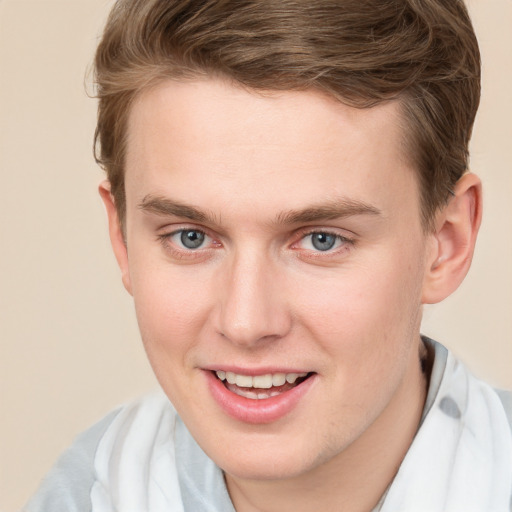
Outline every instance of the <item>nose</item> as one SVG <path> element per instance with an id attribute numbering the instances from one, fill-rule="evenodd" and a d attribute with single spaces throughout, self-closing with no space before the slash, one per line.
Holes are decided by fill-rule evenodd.
<path id="1" fill-rule="evenodd" d="M 220 299 L 217 312 L 217 331 L 223 336 L 235 344 L 248 347 L 259 346 L 263 343 L 282 338 L 289 332 L 292 322 L 282 278 L 279 274 L 279 270 L 269 259 L 254 253 L 234 256 L 227 269 L 219 275 Z"/>

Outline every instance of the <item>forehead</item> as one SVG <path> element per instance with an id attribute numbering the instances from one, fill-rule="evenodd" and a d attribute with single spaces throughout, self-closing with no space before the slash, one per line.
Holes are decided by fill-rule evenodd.
<path id="1" fill-rule="evenodd" d="M 234 86 L 218 79 L 190 82 L 166 82 L 141 94 L 133 106 L 129 116 L 126 167 L 127 192 L 140 200 L 143 194 L 178 195 L 180 200 L 192 204 L 200 200 L 209 201 L 212 208 L 226 208 L 226 197 L 232 207 L 249 201 L 256 207 L 260 199 L 269 208 L 277 208 L 284 202 L 288 208 L 299 208 L 316 198 L 330 200 L 340 196 L 362 201 L 375 200 L 379 209 L 386 209 L 386 203 L 394 195 L 417 194 L 414 174 L 403 158 L 402 130 L 398 104 L 390 102 L 368 109 L 358 109 L 347 106 L 316 91 L 259 93 Z"/>

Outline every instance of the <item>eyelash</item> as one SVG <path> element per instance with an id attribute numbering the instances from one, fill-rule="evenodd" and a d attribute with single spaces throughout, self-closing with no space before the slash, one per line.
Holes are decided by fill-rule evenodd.
<path id="1" fill-rule="evenodd" d="M 334 237 L 340 244 L 338 247 L 332 249 L 328 249 L 324 251 L 312 249 L 302 249 L 307 252 L 307 258 L 321 258 L 325 259 L 331 257 L 335 257 L 340 256 L 340 254 L 348 250 L 356 244 L 356 240 L 354 239 L 329 230 L 318 228 L 314 228 L 299 232 L 298 237 L 299 235 L 298 241 L 292 244 L 292 248 L 296 246 L 305 240 L 309 236 L 321 234 Z"/>
<path id="2" fill-rule="evenodd" d="M 209 235 L 204 230 L 196 228 L 186 227 L 182 227 L 182 228 L 171 231 L 173 232 L 160 234 L 156 237 L 166 251 L 170 252 L 173 257 L 177 259 L 186 259 L 205 258 L 205 252 L 212 248 L 210 247 L 206 247 L 204 248 L 201 246 L 196 249 L 192 249 L 183 247 L 176 247 L 176 243 L 172 241 L 172 238 L 177 235 L 187 232 L 194 232 L 204 236 L 205 238 L 214 241 L 215 248 L 221 246 L 220 242 L 215 242 L 215 239 Z"/>
<path id="3" fill-rule="evenodd" d="M 205 252 L 222 246 L 220 242 L 217 241 L 204 230 L 196 228 L 182 227 L 171 232 L 158 235 L 157 238 L 166 251 L 170 252 L 172 256 L 178 259 L 188 259 L 203 258 L 206 256 Z M 318 249 L 302 249 L 302 251 L 307 253 L 306 259 L 319 258 L 327 259 L 331 257 L 336 257 L 348 250 L 355 245 L 356 240 L 328 230 L 316 228 L 301 231 L 297 234 L 298 240 L 292 243 L 290 247 L 298 250 L 297 245 L 304 241 L 307 237 L 320 234 L 326 235 L 334 237 L 340 246 L 323 251 Z M 214 245 L 213 247 L 199 247 L 195 249 L 181 247 L 177 248 L 171 238 L 185 232 L 194 232 L 204 236 L 206 240 L 210 238 Z"/>

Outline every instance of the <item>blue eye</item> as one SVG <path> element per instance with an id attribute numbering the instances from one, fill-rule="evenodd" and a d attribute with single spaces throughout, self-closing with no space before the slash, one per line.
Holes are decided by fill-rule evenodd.
<path id="1" fill-rule="evenodd" d="M 315 252 L 327 252 L 339 248 L 348 243 L 352 243 L 352 241 L 340 235 L 326 232 L 319 231 L 317 232 L 311 232 L 303 236 L 300 242 L 300 248 Z"/>
<path id="2" fill-rule="evenodd" d="M 311 238 L 311 243 L 314 248 L 319 251 L 327 251 L 333 248 L 337 241 L 338 237 L 334 235 L 326 233 L 319 232 L 317 233 L 313 233 L 309 235 Z"/>
<path id="3" fill-rule="evenodd" d="M 166 254 L 176 261 L 191 262 L 206 261 L 212 254 L 212 250 L 221 248 L 222 244 L 219 240 L 209 235 L 199 228 L 187 227 L 178 229 L 171 232 L 159 234 L 157 238 Z"/>
<path id="4" fill-rule="evenodd" d="M 205 233 L 197 230 L 193 230 L 181 230 L 173 234 L 173 238 L 177 237 L 182 246 L 188 249 L 192 250 L 200 248 L 203 244 L 206 238 Z"/>

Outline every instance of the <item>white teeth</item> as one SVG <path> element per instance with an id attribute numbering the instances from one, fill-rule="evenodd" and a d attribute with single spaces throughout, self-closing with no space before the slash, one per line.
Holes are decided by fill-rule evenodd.
<path id="1" fill-rule="evenodd" d="M 253 379 L 251 376 L 239 375 L 237 374 L 235 378 L 237 378 L 235 382 L 237 386 L 247 388 L 253 387 Z"/>
<path id="2" fill-rule="evenodd" d="M 255 376 L 253 378 L 253 387 L 258 388 L 264 389 L 268 389 L 272 387 L 272 375 L 270 374 L 265 374 L 267 375 Z"/>
<path id="3" fill-rule="evenodd" d="M 233 372 L 225 372 L 220 370 L 215 373 L 219 379 L 223 381 L 226 380 L 230 384 L 235 384 L 241 388 L 248 388 L 269 389 L 274 386 L 276 387 L 284 385 L 286 382 L 290 384 L 295 383 L 298 378 L 305 377 L 308 373 L 292 373 L 286 374 L 284 373 L 268 374 L 256 376 L 252 376 L 237 374 Z M 267 398 L 267 396 L 261 398 Z"/>
<path id="4" fill-rule="evenodd" d="M 305 377 L 308 374 L 306 373 L 302 373 L 294 374 L 296 373 L 286 374 L 286 379 L 288 383 L 293 383 L 299 378 Z"/>
<path id="5" fill-rule="evenodd" d="M 232 391 L 236 394 L 243 397 L 255 400 L 264 399 L 268 398 L 275 395 L 271 394 L 267 393 L 269 392 L 260 392 L 250 391 L 245 388 L 240 388 L 236 387 L 238 388 L 233 388 Z M 278 394 L 280 393 L 275 393 Z"/>
<path id="6" fill-rule="evenodd" d="M 286 380 L 286 374 L 282 373 L 278 373 L 273 375 L 272 376 L 272 385 L 275 386 L 281 386 L 285 384 Z"/>

